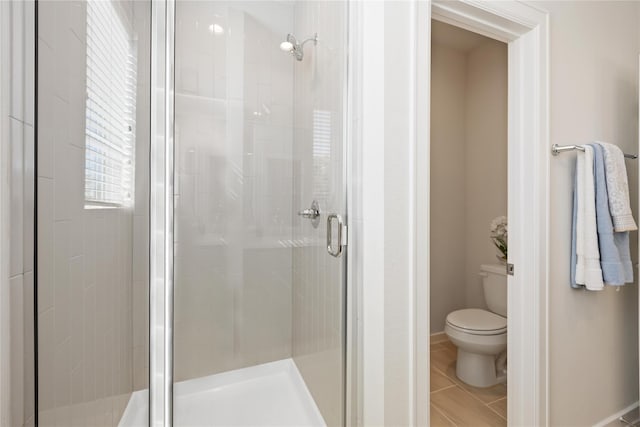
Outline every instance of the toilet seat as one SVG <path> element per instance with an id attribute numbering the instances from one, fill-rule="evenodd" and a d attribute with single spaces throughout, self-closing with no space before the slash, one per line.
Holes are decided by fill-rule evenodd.
<path id="1" fill-rule="evenodd" d="M 503 317 L 488 311 L 480 309 L 463 309 L 452 312 L 447 316 L 446 321 L 447 325 L 453 329 L 462 332 L 474 335 L 498 335 L 506 333 L 507 329 L 507 319 Z"/>

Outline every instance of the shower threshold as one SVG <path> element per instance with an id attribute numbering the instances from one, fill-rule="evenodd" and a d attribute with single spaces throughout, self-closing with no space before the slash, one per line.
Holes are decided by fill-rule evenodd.
<path id="1" fill-rule="evenodd" d="M 325 426 L 324 420 L 292 358 L 277 361 L 176 383 L 174 387 L 174 425 L 180 426 Z M 147 426 L 148 389 L 132 393 L 119 425 L 121 427 Z"/>

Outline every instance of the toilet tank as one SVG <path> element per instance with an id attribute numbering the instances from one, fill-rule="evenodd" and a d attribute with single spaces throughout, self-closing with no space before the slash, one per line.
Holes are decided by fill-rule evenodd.
<path id="1" fill-rule="evenodd" d="M 507 318 L 507 281 L 506 266 L 502 264 L 488 264 L 486 265 L 481 265 L 480 274 L 482 277 L 485 300 L 488 308 L 492 312 Z"/>

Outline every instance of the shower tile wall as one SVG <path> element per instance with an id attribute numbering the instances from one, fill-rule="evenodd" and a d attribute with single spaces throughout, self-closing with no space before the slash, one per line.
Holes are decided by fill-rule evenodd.
<path id="1" fill-rule="evenodd" d="M 9 27 L 10 55 L 3 56 L 3 60 L 7 58 L 10 71 L 11 86 L 2 81 L 3 87 L 10 87 L 9 95 L 10 107 L 8 113 L 11 167 L 10 176 L 10 241 L 9 278 L 10 314 L 8 330 L 10 330 L 10 414 L 4 414 L 3 420 L 12 426 L 32 426 L 34 422 L 34 358 L 33 271 L 34 249 L 33 245 L 34 233 L 33 221 L 34 209 L 34 171 L 33 167 L 34 149 L 34 85 L 35 43 L 33 26 L 35 9 L 34 1 L 15 1 L 4 5 L 10 10 Z"/>
<path id="2" fill-rule="evenodd" d="M 136 30 L 138 34 L 138 70 L 146 70 L 138 72 L 136 114 L 135 179 L 133 219 L 132 299 L 132 322 L 133 332 L 132 339 L 133 391 L 149 388 L 149 240 L 150 138 L 151 101 L 150 94 L 150 72 L 150 54 L 151 50 L 150 5 L 149 1 L 133 1 Z"/>
<path id="3" fill-rule="evenodd" d="M 179 381 L 293 356 L 328 425 L 342 424 L 343 336 L 342 260 L 331 257 L 325 249 L 326 212 L 344 213 L 342 180 L 345 30 L 345 4 L 338 2 L 180 2 L 177 6 L 176 63 L 176 235 L 174 377 Z M 319 32 L 319 46 L 305 45 L 305 58 L 300 63 L 278 47 L 290 31 L 303 39 Z M 325 215 L 317 230 L 293 213 L 308 207 L 317 198 Z"/>
<path id="4" fill-rule="evenodd" d="M 182 1 L 176 5 L 176 201 L 174 373 L 178 381 L 291 357 L 292 210 L 293 60 L 277 48 L 293 25 L 293 2 L 266 2 Z"/>
<path id="5" fill-rule="evenodd" d="M 149 2 L 118 2 L 130 19 L 135 19 L 139 44 L 137 149 L 136 177 L 139 181 L 135 209 L 125 208 L 86 209 L 84 198 L 86 68 L 86 3 L 82 1 L 39 2 L 38 145 L 38 348 L 40 425 L 117 425 L 134 386 L 134 370 L 146 368 L 137 357 L 138 366 L 134 368 L 134 351 L 144 345 L 140 326 L 134 327 L 134 300 L 137 311 L 142 305 L 141 288 L 146 288 L 146 235 L 147 197 L 143 189 L 147 182 L 148 164 L 148 104 L 144 100 L 149 94 L 147 65 Z M 143 321 L 136 312 L 135 322 Z M 145 386 L 141 379 L 137 385 Z"/>
<path id="6" fill-rule="evenodd" d="M 297 216 L 294 220 L 294 238 L 297 243 L 293 253 L 293 357 L 327 424 L 332 426 L 342 424 L 343 400 L 343 328 L 344 304 L 341 260 L 330 256 L 326 249 L 326 215 L 333 212 L 345 215 L 342 168 L 344 139 L 343 128 L 345 78 L 346 8 L 344 3 L 331 1 L 296 2 L 295 13 L 295 35 L 305 39 L 318 32 L 319 42 L 315 48 L 310 42 L 305 46 L 303 62 L 295 62 L 295 130 L 293 150 L 294 160 L 294 210 L 306 209 L 314 199 L 318 200 L 322 214 L 319 228 L 313 228 L 309 220 Z"/>

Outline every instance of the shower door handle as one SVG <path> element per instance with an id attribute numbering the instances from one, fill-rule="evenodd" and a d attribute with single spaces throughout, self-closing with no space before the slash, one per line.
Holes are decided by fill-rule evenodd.
<path id="1" fill-rule="evenodd" d="M 313 219 L 317 218 L 320 214 L 318 210 L 312 209 L 305 209 L 298 212 L 298 215 L 304 217 L 304 218 Z"/>
<path id="2" fill-rule="evenodd" d="M 299 211 L 298 215 L 304 218 L 310 219 L 313 227 L 317 228 L 320 222 L 320 214 L 321 214 L 318 202 L 315 200 L 313 200 L 310 208 Z"/>
<path id="3" fill-rule="evenodd" d="M 328 253 L 334 257 L 340 257 L 342 253 L 343 248 L 346 244 L 344 237 L 346 235 L 345 228 L 342 217 L 338 214 L 333 213 L 327 216 L 327 249 Z M 334 250 L 333 243 L 333 220 L 336 220 L 338 225 L 337 232 L 337 244 Z"/>

